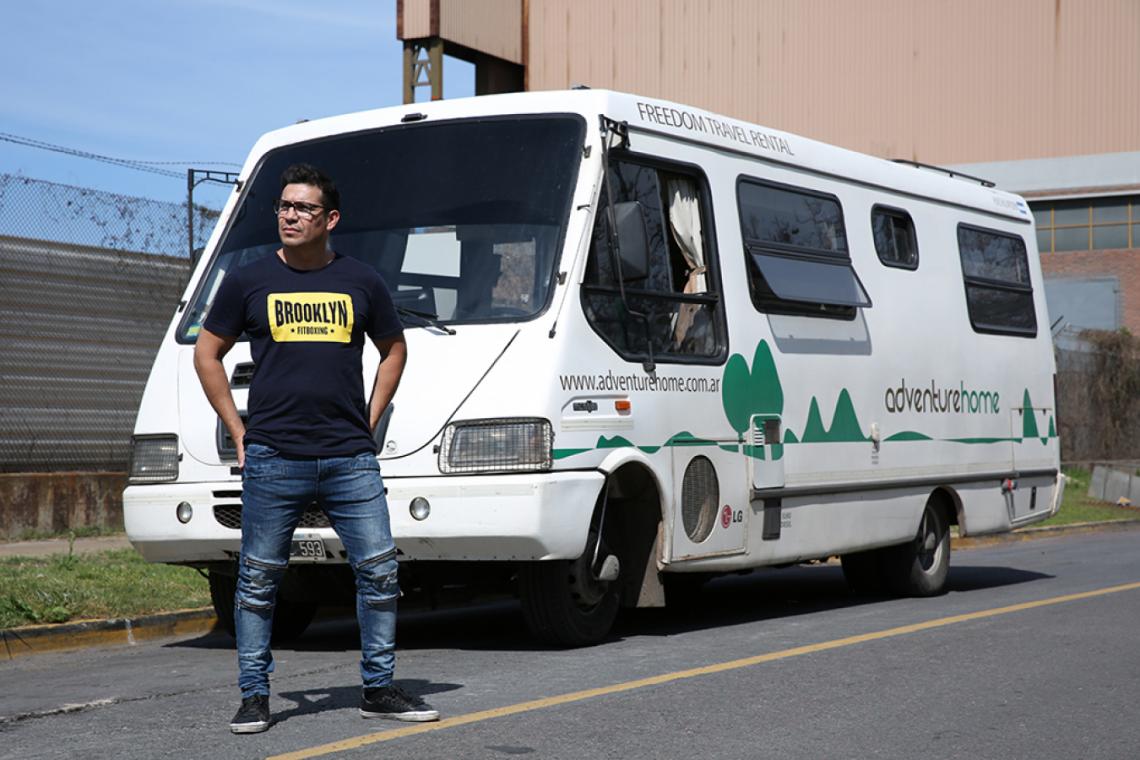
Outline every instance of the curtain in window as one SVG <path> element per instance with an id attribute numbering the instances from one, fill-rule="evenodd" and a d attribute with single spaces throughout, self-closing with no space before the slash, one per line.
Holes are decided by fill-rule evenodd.
<path id="1" fill-rule="evenodd" d="M 687 280 L 683 290 L 687 294 L 707 292 L 705 258 L 703 250 L 699 203 L 696 185 L 691 179 L 676 177 L 666 179 L 667 195 L 669 199 L 668 220 L 673 239 L 679 248 L 688 267 Z M 682 304 L 679 310 L 674 330 L 675 343 L 680 345 L 688 332 L 700 307 L 694 304 Z"/>

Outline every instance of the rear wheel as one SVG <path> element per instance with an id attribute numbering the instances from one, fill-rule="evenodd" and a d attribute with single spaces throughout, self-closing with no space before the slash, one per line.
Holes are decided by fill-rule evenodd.
<path id="1" fill-rule="evenodd" d="M 949 525 L 944 513 L 934 501 L 927 501 L 916 537 L 910 542 L 884 550 L 884 565 L 889 583 L 895 592 L 902 595 L 922 597 L 938 595 L 944 591 L 950 560 L 950 546 Z"/>
<path id="2" fill-rule="evenodd" d="M 279 593 L 275 606 L 273 619 L 272 642 L 277 643 L 293 640 L 301 636 L 314 618 L 318 607 L 316 603 L 284 598 Z M 211 599 L 219 624 L 231 637 L 235 636 L 234 599 L 236 588 L 236 576 L 211 570 L 208 574 Z"/>
<path id="3" fill-rule="evenodd" d="M 587 551 L 575 561 L 560 560 L 525 563 L 519 570 L 519 590 L 525 622 L 532 634 L 543 641 L 562 646 L 583 646 L 598 643 L 609 633 L 618 614 L 620 578 L 608 581 L 598 580 L 591 569 L 596 533 L 592 531 L 587 542 Z M 600 557 L 607 557 L 608 550 L 604 540 L 598 552 Z"/>

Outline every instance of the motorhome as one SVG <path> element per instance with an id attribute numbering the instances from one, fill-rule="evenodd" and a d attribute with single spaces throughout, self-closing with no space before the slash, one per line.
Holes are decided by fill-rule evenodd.
<path id="1" fill-rule="evenodd" d="M 253 148 L 160 347 L 138 413 L 124 507 L 128 537 L 147 560 L 204 567 L 220 618 L 231 626 L 235 567 L 240 545 L 242 484 L 233 444 L 203 395 L 192 365 L 193 344 L 225 273 L 279 248 L 273 208 L 284 167 L 304 160 L 336 179 L 343 201 L 332 247 L 379 270 L 405 323 L 409 357 L 402 383 L 375 434 L 405 589 L 498 574 L 518 592 L 527 624 L 538 637 L 567 646 L 603 640 L 621 607 L 661 606 L 669 593 L 714 574 L 837 557 L 852 588 L 931 596 L 945 589 L 952 525 L 963 535 L 997 533 L 1044 519 L 1058 510 L 1063 489 L 1054 406 L 1054 363 L 1033 219 L 1024 200 L 979 179 L 924 165 L 884 160 L 684 105 L 609 91 L 579 89 L 413 104 L 299 123 L 265 135 Z M 315 504 L 295 532 L 293 558 L 277 604 L 280 634 L 303 631 L 318 604 L 352 583 L 342 546 Z M 224 358 L 240 410 L 255 370 L 244 341 Z M 374 378 L 378 356 L 367 346 L 364 378 Z"/>

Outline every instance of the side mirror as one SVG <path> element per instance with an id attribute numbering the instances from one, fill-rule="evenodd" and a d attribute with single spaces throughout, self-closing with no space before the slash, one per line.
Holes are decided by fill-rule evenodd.
<path id="1" fill-rule="evenodd" d="M 645 279 L 649 273 L 649 255 L 645 217 L 641 204 L 636 201 L 614 203 L 614 215 L 619 246 L 623 281 Z"/>

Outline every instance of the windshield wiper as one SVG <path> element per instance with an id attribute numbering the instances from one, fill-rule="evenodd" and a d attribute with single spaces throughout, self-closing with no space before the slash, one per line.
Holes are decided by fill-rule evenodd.
<path id="1" fill-rule="evenodd" d="M 397 304 L 395 307 L 398 313 L 402 316 L 409 316 L 417 318 L 421 320 L 423 326 L 430 326 L 438 329 L 450 335 L 456 335 L 455 330 L 442 323 L 436 314 L 411 309 Z"/>

